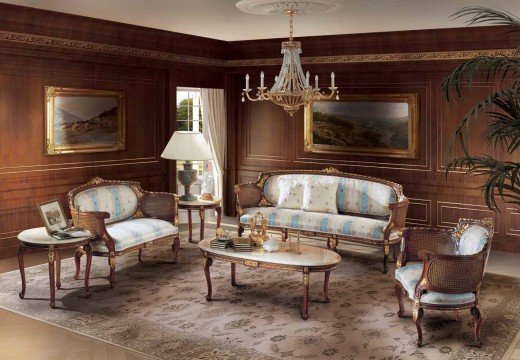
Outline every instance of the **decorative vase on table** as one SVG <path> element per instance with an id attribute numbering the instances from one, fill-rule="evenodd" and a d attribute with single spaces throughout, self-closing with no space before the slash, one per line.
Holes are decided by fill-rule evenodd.
<path id="1" fill-rule="evenodd" d="M 202 178 L 202 192 L 201 190 L 202 195 L 200 197 L 201 200 L 213 201 L 214 199 L 212 193 L 213 195 L 214 187 L 214 180 L 212 172 L 208 163 L 210 162 L 206 162 L 204 168 L 204 172 Z"/>
<path id="2" fill-rule="evenodd" d="M 192 161 L 212 160 L 212 152 L 202 133 L 189 131 L 175 131 L 161 155 L 162 158 L 173 160 L 184 160 L 183 168 L 177 172 L 179 182 L 184 186 L 184 195 L 181 195 L 180 200 L 185 201 L 193 201 L 198 198 L 190 193 L 191 186 L 197 179 L 198 172 L 197 169 L 193 169 L 193 165 Z"/>

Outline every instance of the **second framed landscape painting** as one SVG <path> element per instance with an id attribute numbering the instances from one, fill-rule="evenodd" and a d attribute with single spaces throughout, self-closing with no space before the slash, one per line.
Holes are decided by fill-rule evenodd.
<path id="1" fill-rule="evenodd" d="M 70 88 L 65 88 L 45 86 L 46 106 L 46 154 L 52 155 L 54 154 L 75 153 L 116 151 L 125 149 L 125 97 L 124 92 L 120 91 Z"/>
<path id="2" fill-rule="evenodd" d="M 338 153 L 385 157 L 418 158 L 418 143 L 419 120 L 418 107 L 418 94 L 377 94 L 375 95 L 342 95 L 338 101 L 334 100 L 319 101 L 305 107 L 305 151 L 319 153 Z"/>

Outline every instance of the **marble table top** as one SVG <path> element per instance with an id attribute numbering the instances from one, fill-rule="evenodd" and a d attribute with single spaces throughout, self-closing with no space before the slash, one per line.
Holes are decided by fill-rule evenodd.
<path id="1" fill-rule="evenodd" d="M 288 247 L 288 242 L 282 243 L 279 251 L 269 253 L 265 250 L 261 248 L 253 246 L 251 252 L 235 252 L 232 248 L 220 249 L 210 248 L 210 239 L 205 239 L 197 243 L 200 249 L 209 253 L 222 255 L 239 259 L 256 261 L 284 265 L 313 267 L 314 266 L 325 266 L 338 264 L 341 260 L 341 256 L 330 250 L 313 246 L 300 244 L 300 253 L 289 252 Z"/>

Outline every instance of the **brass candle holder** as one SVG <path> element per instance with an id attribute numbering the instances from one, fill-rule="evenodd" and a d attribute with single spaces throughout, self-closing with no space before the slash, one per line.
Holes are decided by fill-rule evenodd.
<path id="1" fill-rule="evenodd" d="M 259 247 L 263 246 L 264 241 L 266 241 L 270 238 L 267 234 L 268 225 L 268 220 L 258 211 L 254 216 L 249 219 L 250 233 L 249 237 L 254 244 Z"/>

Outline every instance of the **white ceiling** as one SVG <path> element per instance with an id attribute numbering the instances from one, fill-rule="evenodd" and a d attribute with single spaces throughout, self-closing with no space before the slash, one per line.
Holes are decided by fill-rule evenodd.
<path id="1" fill-rule="evenodd" d="M 230 41 L 287 37 L 288 31 L 287 19 L 282 16 L 269 16 L 246 14 L 238 10 L 235 5 L 238 0 L 0 0 L 7 3 L 74 14 L 171 31 Z M 466 25 L 462 19 L 450 20 L 449 15 L 462 6 L 479 5 L 501 9 L 520 15 L 520 0 L 336 0 L 343 3 L 343 9 L 338 12 L 312 15 L 303 15 L 295 18 L 295 37 L 303 36 L 361 33 L 391 31 L 459 27 Z"/>

